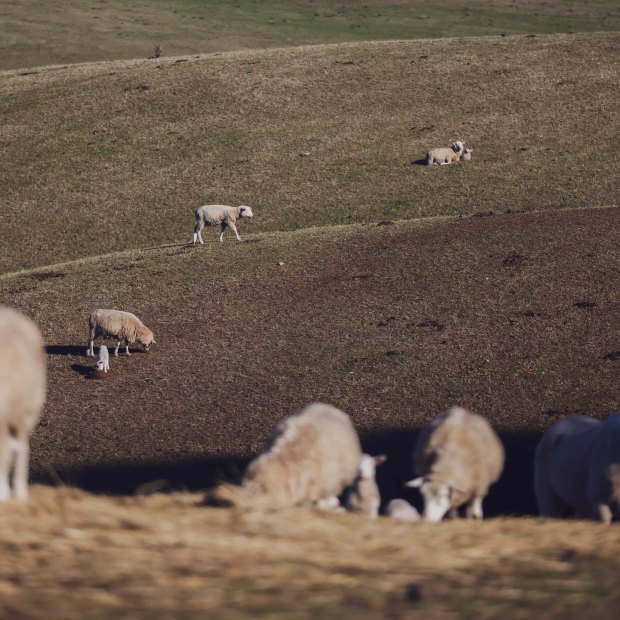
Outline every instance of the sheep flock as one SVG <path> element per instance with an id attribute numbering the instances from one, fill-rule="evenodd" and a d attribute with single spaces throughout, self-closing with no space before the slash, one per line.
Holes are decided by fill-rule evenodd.
<path id="1" fill-rule="evenodd" d="M 350 513 L 376 520 L 383 505 L 376 469 L 390 456 L 365 454 L 352 417 L 330 404 L 316 402 L 301 408 L 277 423 L 267 440 L 264 451 L 248 464 L 240 486 L 246 497 L 266 499 L 274 509 L 297 507 L 337 513 Z M 499 435 L 483 417 L 457 406 L 435 416 L 420 432 L 410 455 L 414 478 L 405 482 L 411 472 L 403 472 L 402 488 L 418 489 L 422 514 L 404 498 L 391 499 L 383 509 L 383 515 L 401 522 L 436 521 L 460 516 L 482 520 L 484 500 L 503 473 L 505 454 Z M 607 524 L 620 518 L 620 411 L 603 421 L 578 416 L 560 421 L 547 431 L 536 449 L 533 487 L 541 516 L 559 518 L 569 515 L 597 520 Z M 0 503 L 12 499 L 26 502 L 28 495 L 29 437 L 39 418 L 45 401 L 46 369 L 41 332 L 31 320 L 10 308 L 0 308 L 0 447 Z M 122 344 L 128 357 L 131 345 L 140 344 L 146 354 L 156 342 L 153 331 L 130 311 L 96 307 L 87 316 L 88 334 L 86 356 L 95 358 L 95 340 L 101 340 L 91 378 L 106 378 L 111 367 L 106 339 L 115 344 L 114 354 L 117 358 Z M 229 227 L 241 242 L 237 227 L 240 221 L 254 216 L 251 206 L 204 205 L 195 210 L 192 245 L 205 243 L 201 233 L 206 226 L 219 226 L 219 242 Z M 444 165 L 471 160 L 473 150 L 458 139 L 451 147 L 430 149 L 423 160 L 426 165 Z"/>

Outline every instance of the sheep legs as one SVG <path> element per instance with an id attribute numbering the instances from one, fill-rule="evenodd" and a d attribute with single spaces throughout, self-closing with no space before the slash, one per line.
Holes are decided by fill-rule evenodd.
<path id="1" fill-rule="evenodd" d="M 236 228 L 235 224 L 232 222 L 222 222 L 221 227 L 220 237 L 219 238 L 220 242 L 223 242 L 223 238 L 224 234 L 225 231 L 228 226 L 232 229 L 236 236 L 237 240 L 241 241 L 241 239 Z"/>
<path id="2" fill-rule="evenodd" d="M 594 506 L 593 513 L 593 519 L 601 522 L 607 525 L 611 524 L 613 516 L 611 508 L 607 504 L 599 503 Z"/>
<path id="3" fill-rule="evenodd" d="M 13 481 L 14 493 L 17 500 L 25 503 L 28 499 L 28 481 L 29 461 L 30 451 L 28 437 L 28 433 L 25 428 L 16 428 L 16 436 L 11 442 L 12 451 L 15 455 L 15 460 L 13 476 Z"/>
<path id="4" fill-rule="evenodd" d="M 204 244 L 203 238 L 202 237 L 200 229 L 199 231 L 193 233 L 193 244 L 195 244 L 197 240 L 202 244 Z"/>
<path id="5" fill-rule="evenodd" d="M 483 498 L 479 496 L 475 496 L 466 509 L 466 517 L 469 518 L 479 519 L 482 520 L 483 518 L 482 502 Z"/>
<path id="6" fill-rule="evenodd" d="M 235 234 L 238 241 L 241 241 L 241 239 L 237 231 L 235 224 L 232 222 L 230 222 L 229 225 L 231 227 Z"/>
<path id="7" fill-rule="evenodd" d="M 11 467 L 12 455 L 11 440 L 8 429 L 6 424 L 0 422 L 0 503 L 6 502 L 10 497 L 9 475 Z"/>
<path id="8" fill-rule="evenodd" d="M 118 342 L 117 340 L 117 345 L 114 352 L 115 357 L 118 357 L 118 352 L 123 340 L 119 340 Z M 125 340 L 126 355 L 129 356 L 131 355 L 129 349 L 128 342 Z"/>

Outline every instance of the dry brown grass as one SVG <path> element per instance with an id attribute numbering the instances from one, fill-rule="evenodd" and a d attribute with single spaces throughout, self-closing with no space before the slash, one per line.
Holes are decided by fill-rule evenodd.
<path id="1" fill-rule="evenodd" d="M 442 215 L 608 206 L 618 200 L 614 176 L 619 147 L 612 128 L 617 124 L 618 40 L 615 35 L 561 35 L 358 44 L 236 53 L 175 59 L 131 61 L 39 69 L 33 76 L 12 72 L 0 74 L 2 199 L 3 212 L 0 272 L 116 251 L 190 240 L 193 208 L 209 202 L 254 205 L 255 220 L 244 227 L 250 232 Z M 410 165 L 430 147 L 449 143 L 459 136 L 476 149 L 472 163 L 441 168 Z"/>
<path id="2" fill-rule="evenodd" d="M 9 506 L 0 511 L 0 616 L 7 618 L 264 618 L 301 618 L 332 617 L 355 618 L 506 618 L 546 618 L 613 617 L 620 611 L 618 546 L 620 530 L 584 522 L 540 522 L 530 519 L 495 520 L 482 523 L 396 524 L 382 518 L 372 523 L 353 516 L 329 516 L 290 510 L 280 514 L 252 508 L 202 508 L 200 495 L 185 494 L 117 499 L 91 496 L 77 490 L 34 487 L 32 501 L 27 507 Z"/>

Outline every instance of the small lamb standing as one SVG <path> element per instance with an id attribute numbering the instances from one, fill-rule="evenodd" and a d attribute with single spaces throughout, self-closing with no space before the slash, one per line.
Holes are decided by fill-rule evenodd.
<path id="1" fill-rule="evenodd" d="M 0 307 L 0 402 L 0 503 L 7 501 L 11 495 L 10 473 L 12 468 L 13 491 L 17 500 L 24 502 L 28 500 L 29 437 L 40 416 L 45 401 L 46 385 L 46 364 L 43 349 L 43 340 L 38 327 L 29 319 L 14 310 L 4 307 Z"/>
<path id="2" fill-rule="evenodd" d="M 436 148 L 429 151 L 425 157 L 425 164 L 428 165 L 434 164 L 439 165 L 446 165 L 458 161 L 464 153 L 464 143 L 461 141 L 457 141 L 453 143 L 451 148 Z"/>
<path id="3" fill-rule="evenodd" d="M 107 373 L 109 370 L 109 353 L 108 349 L 106 345 L 102 345 L 99 347 L 98 358 L 96 365 L 96 369 Z"/>
<path id="4" fill-rule="evenodd" d="M 118 356 L 118 351 L 122 342 L 126 345 L 126 355 L 130 356 L 129 345 L 138 342 L 144 346 L 144 350 L 148 352 L 151 345 L 156 343 L 153 332 L 148 328 L 132 313 L 111 309 L 96 309 L 91 312 L 88 320 L 89 330 L 89 341 L 86 356 L 94 357 L 94 341 L 96 337 L 111 338 L 117 341 L 115 356 Z"/>
<path id="5" fill-rule="evenodd" d="M 252 209 L 248 206 L 239 206 L 235 207 L 223 205 L 205 205 L 196 209 L 194 213 L 195 222 L 193 237 L 193 243 L 195 244 L 197 240 L 202 244 L 204 244 L 201 232 L 204 226 L 221 226 L 219 238 L 220 242 L 223 242 L 224 233 L 227 227 L 230 227 L 235 233 L 237 240 L 242 241 L 237 231 L 236 224 L 241 217 L 252 218 L 253 214 Z"/>
<path id="6" fill-rule="evenodd" d="M 559 421 L 546 431 L 536 449 L 534 471 L 534 488 L 540 515 L 559 518 L 573 510 L 577 518 L 591 518 L 609 525 L 614 518 L 620 519 L 620 412 L 615 412 L 604 422 L 587 416 L 576 416 Z"/>
<path id="7" fill-rule="evenodd" d="M 279 508 L 293 506 L 310 507 L 323 504 L 330 504 L 333 498 L 341 494 L 344 488 L 351 484 L 357 475 L 361 457 L 361 449 L 359 439 L 349 417 L 337 408 L 323 403 L 313 403 L 289 416 L 278 423 L 269 438 L 264 452 L 251 462 L 245 473 L 243 486 L 253 494 L 264 494 Z"/>
<path id="8" fill-rule="evenodd" d="M 454 407 L 446 413 L 436 417 L 421 433 L 414 451 L 414 468 L 420 477 L 408 482 L 406 486 L 419 488 L 424 498 L 424 519 L 434 522 L 440 521 L 447 512 L 456 517 L 458 507 L 467 503 L 466 517 L 483 519 L 482 502 L 490 487 L 501 475 L 504 463 L 504 450 L 499 438 L 485 419 L 460 407 Z"/>
<path id="9" fill-rule="evenodd" d="M 376 481 L 376 467 L 384 462 L 387 457 L 383 455 L 373 456 L 366 454 L 362 454 L 357 475 L 352 484 L 345 490 L 343 504 L 347 511 L 352 512 L 360 513 L 371 519 L 377 518 L 381 501 L 380 493 Z"/>

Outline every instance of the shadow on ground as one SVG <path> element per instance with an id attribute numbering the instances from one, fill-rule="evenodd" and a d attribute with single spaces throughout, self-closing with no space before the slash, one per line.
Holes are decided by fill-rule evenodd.
<path id="1" fill-rule="evenodd" d="M 45 348 L 45 353 L 48 355 L 63 356 L 67 356 L 71 355 L 76 356 L 83 356 L 87 347 L 86 343 L 84 346 L 70 345 L 47 345 Z"/>
<path id="2" fill-rule="evenodd" d="M 250 458 L 232 457 L 187 460 L 183 462 L 168 462 L 120 465 L 113 464 L 64 470 L 56 472 L 64 483 L 90 492 L 114 495 L 129 495 L 178 490 L 196 491 L 209 489 L 222 482 L 239 483 Z M 500 433 L 506 452 L 506 463 L 503 474 L 497 484 L 493 486 L 484 504 L 485 517 L 529 515 L 537 514 L 533 488 L 533 460 L 535 447 L 540 438 L 540 433 L 525 432 L 521 433 Z M 421 510 L 421 496 L 417 490 L 405 488 L 402 483 L 414 477 L 411 466 L 411 455 L 418 431 L 404 429 L 369 434 L 361 437 L 364 451 L 373 454 L 385 454 L 389 459 L 377 469 L 377 478 L 382 498 L 382 510 L 391 499 L 402 497 Z M 33 481 L 44 484 L 55 483 L 59 480 L 48 465 L 33 463 Z"/>

